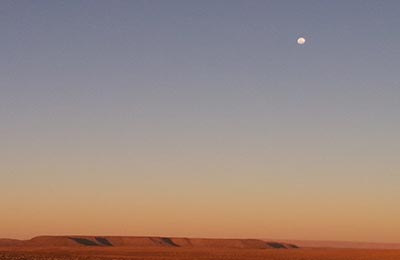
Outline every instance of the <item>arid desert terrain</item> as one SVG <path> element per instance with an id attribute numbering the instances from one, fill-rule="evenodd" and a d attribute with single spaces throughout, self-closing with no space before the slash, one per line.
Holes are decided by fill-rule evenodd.
<path id="1" fill-rule="evenodd" d="M 294 245 L 285 243 L 264 241 L 255 239 L 207 239 L 152 237 L 101 237 L 79 236 L 61 236 L 55 237 L 43 236 L 24 241 L 7 239 L 0 240 L 0 260 L 86 260 L 99 259 L 172 260 L 186 260 L 193 259 L 206 260 L 210 259 L 221 260 L 309 260 L 400 260 L 400 250 L 356 249 L 328 248 L 299 248 Z"/>

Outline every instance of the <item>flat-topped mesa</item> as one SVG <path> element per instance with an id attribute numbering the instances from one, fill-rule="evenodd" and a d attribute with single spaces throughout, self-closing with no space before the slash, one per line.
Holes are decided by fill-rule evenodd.
<path id="1" fill-rule="evenodd" d="M 14 240 L 4 239 L 0 240 L 0 246 L 21 246 L 44 247 L 138 247 L 136 248 L 145 247 L 171 247 L 194 248 L 232 248 L 255 249 L 286 249 L 297 248 L 297 246 L 288 243 L 272 242 L 266 242 L 262 240 L 254 239 L 215 239 L 193 238 L 156 237 L 143 237 L 121 236 L 39 236 L 28 240 Z"/>

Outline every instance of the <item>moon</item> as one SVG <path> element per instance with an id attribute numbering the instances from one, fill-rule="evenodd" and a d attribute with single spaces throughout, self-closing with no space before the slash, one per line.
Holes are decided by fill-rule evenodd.
<path id="1" fill-rule="evenodd" d="M 297 39 L 297 43 L 300 45 L 301 45 L 305 44 L 306 40 L 304 37 L 301 37 Z"/>

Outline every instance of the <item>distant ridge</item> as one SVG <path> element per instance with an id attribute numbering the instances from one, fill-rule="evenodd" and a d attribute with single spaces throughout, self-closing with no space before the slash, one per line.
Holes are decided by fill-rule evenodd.
<path id="1" fill-rule="evenodd" d="M 20 246 L 37 247 L 173 247 L 196 248 L 232 248 L 255 249 L 289 249 L 298 248 L 296 245 L 288 243 L 272 242 L 255 239 L 218 239 L 196 238 L 157 237 L 144 237 L 122 236 L 40 236 L 27 240 L 0 239 L 0 247 Z"/>
<path id="2" fill-rule="evenodd" d="M 385 243 L 363 242 L 341 241 L 329 241 L 307 240 L 287 240 L 279 240 L 285 243 L 291 243 L 295 244 L 300 247 L 309 248 L 333 248 L 354 249 L 400 249 L 400 243 Z"/>
<path id="3" fill-rule="evenodd" d="M 24 241 L 13 239 L 0 239 L 0 246 L 18 246 L 23 244 L 24 242 Z"/>

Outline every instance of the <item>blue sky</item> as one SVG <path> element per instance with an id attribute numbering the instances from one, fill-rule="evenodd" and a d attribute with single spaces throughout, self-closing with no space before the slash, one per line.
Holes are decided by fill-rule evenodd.
<path id="1" fill-rule="evenodd" d="M 398 17 L 400 5 L 397 1 L 3 1 L 0 5 L 0 139 L 3 147 L 0 151 L 1 190 L 5 193 L 0 200 L 9 209 L 0 236 L 25 237 L 41 233 L 102 233 L 157 234 L 195 236 L 232 236 L 359 240 L 400 241 L 398 219 L 400 212 L 392 204 L 400 198 L 397 190 L 399 165 L 400 95 L 398 69 L 400 65 L 400 29 Z M 220 209 L 218 217 L 204 216 L 197 227 L 192 223 L 177 225 L 167 229 L 161 219 L 149 217 L 128 226 L 121 226 L 122 219 L 132 215 L 138 204 L 143 206 L 143 217 L 162 211 L 158 196 L 171 197 L 170 209 L 190 217 L 198 211 L 187 212 L 181 209 L 186 202 L 176 198 L 185 197 L 200 209 Z M 122 205 L 105 204 L 86 212 L 86 221 L 104 211 L 122 213 L 107 217 L 117 223 L 107 229 L 101 225 L 85 226 L 85 219 L 74 221 L 70 230 L 49 223 L 62 218 L 61 214 L 47 214 L 46 208 L 57 207 L 71 211 L 90 207 L 90 200 L 100 189 L 104 197 L 120 201 Z M 236 212 L 235 208 L 248 207 L 248 215 L 239 213 L 237 221 L 223 225 L 224 219 Z M 285 228 L 261 224 L 256 216 L 265 219 L 280 219 L 287 224 Z M 299 214 L 301 206 L 320 209 L 320 213 L 312 211 L 297 220 L 287 216 Z M 37 216 L 22 227 L 12 216 L 26 214 Z M 68 202 L 71 188 L 77 198 L 89 198 L 76 204 Z M 259 211 L 259 205 L 267 206 L 272 204 L 274 214 Z M 356 220 L 372 212 L 378 215 L 355 224 Z M 283 197 L 282 210 L 270 200 Z M 336 207 L 349 208 L 349 214 L 337 214 Z M 301 36 L 307 39 L 306 45 L 296 45 L 296 39 Z M 168 224 L 180 222 L 171 215 Z M 150 220 L 159 221 L 160 226 L 153 226 Z M 303 204 L 293 202 L 299 195 Z M 254 205 L 246 205 L 245 200 L 254 201 Z M 237 206 L 227 198 L 239 201 Z M 205 193 L 209 203 L 202 201 Z M 387 225 L 377 230 L 380 223 Z"/>

